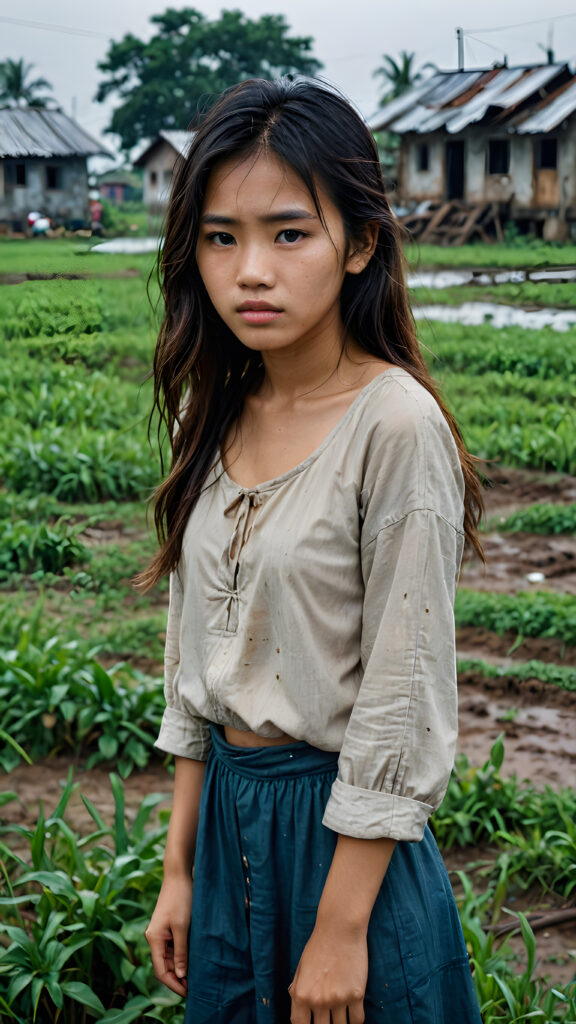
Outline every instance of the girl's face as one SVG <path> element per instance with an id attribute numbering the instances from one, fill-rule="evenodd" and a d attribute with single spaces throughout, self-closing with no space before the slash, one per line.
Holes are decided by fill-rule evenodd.
<path id="1" fill-rule="evenodd" d="M 271 153 L 251 156 L 241 162 L 231 159 L 216 167 L 209 178 L 201 219 L 196 253 L 199 272 L 216 311 L 241 342 L 250 349 L 266 352 L 343 340 L 343 327 L 340 314 L 340 294 L 345 273 L 359 273 L 370 259 L 369 253 L 347 252 L 344 227 L 341 215 L 322 188 L 317 188 L 327 230 L 322 225 L 311 196 L 299 176 Z"/>

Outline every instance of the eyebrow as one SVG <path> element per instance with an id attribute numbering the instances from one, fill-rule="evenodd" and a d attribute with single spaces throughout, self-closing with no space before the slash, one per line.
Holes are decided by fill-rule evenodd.
<path id="1" fill-rule="evenodd" d="M 257 219 L 264 223 L 273 223 L 304 219 L 313 220 L 318 219 L 315 215 L 304 209 L 293 208 L 261 216 Z M 227 216 L 209 212 L 202 215 L 201 220 L 202 224 L 231 225 L 237 225 L 239 222 L 234 218 Z"/>

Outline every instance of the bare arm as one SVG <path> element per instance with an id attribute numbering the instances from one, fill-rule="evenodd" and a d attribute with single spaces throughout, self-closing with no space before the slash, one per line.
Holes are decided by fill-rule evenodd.
<path id="1" fill-rule="evenodd" d="M 395 841 L 387 838 L 361 839 L 339 835 L 334 856 L 319 905 L 315 928 L 304 950 L 290 989 L 292 1000 L 291 1024 L 309 1024 L 313 1012 L 315 1024 L 347 1024 L 361 1024 L 364 1020 L 363 1001 L 368 974 L 367 933 L 371 912 L 395 848 Z"/>
<path id="2" fill-rule="evenodd" d="M 192 872 L 195 851 L 200 801 L 206 763 L 176 756 L 173 803 L 164 858 L 164 879 L 155 909 L 146 932 L 156 977 L 169 988 L 181 995 L 186 995 L 187 988 L 186 981 L 188 953 L 188 934 L 192 901 Z"/>

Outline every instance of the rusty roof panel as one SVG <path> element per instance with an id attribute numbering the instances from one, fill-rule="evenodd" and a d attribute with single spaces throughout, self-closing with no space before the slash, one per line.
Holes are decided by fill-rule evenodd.
<path id="1" fill-rule="evenodd" d="M 435 75 L 389 102 L 370 119 L 369 126 L 374 131 L 381 130 L 397 119 L 429 92 L 434 83 L 439 84 L 444 77 L 441 73 Z"/>
<path id="2" fill-rule="evenodd" d="M 539 133 L 546 133 L 556 128 L 576 110 L 576 80 L 567 88 L 562 90 L 559 94 L 551 97 L 541 105 L 540 109 L 528 115 L 526 119 L 515 127 L 518 134 Z"/>
<path id="3" fill-rule="evenodd" d="M 504 93 L 493 101 L 494 105 L 509 108 L 515 107 L 550 82 L 562 72 L 564 67 L 552 64 L 528 70 L 516 84 L 506 89 Z"/>
<path id="4" fill-rule="evenodd" d="M 442 73 L 433 76 L 425 83 L 389 104 L 389 109 L 394 105 L 391 117 L 388 107 L 374 118 L 372 123 L 373 131 L 383 127 L 402 133 L 409 131 L 423 133 L 435 130 L 453 118 L 458 110 L 448 105 L 464 91 L 468 90 L 481 76 L 481 71 L 459 74 L 450 74 Z"/>
<path id="5" fill-rule="evenodd" d="M 50 158 L 57 157 L 101 155 L 112 156 L 106 149 L 63 112 L 38 108 L 0 108 L 0 157 L 27 157 Z"/>
<path id="6" fill-rule="evenodd" d="M 485 88 L 476 94 L 459 112 L 458 117 L 453 120 L 447 128 L 452 133 L 457 133 L 470 124 L 482 120 L 489 107 L 496 102 L 500 94 L 516 83 L 522 77 L 523 69 L 502 69 L 499 74 L 492 78 Z"/>
<path id="7" fill-rule="evenodd" d="M 451 134 L 456 134 L 471 124 L 481 122 L 488 112 L 513 130 L 515 123 L 510 116 L 518 105 L 534 96 L 533 109 L 541 103 L 540 91 L 556 79 L 561 80 L 572 74 L 567 64 L 555 64 L 485 69 L 467 72 L 439 72 L 390 103 L 371 119 L 370 126 L 374 131 L 384 128 L 402 134 L 409 132 L 428 133 L 444 128 Z M 558 96 L 553 105 L 555 121 L 552 128 L 573 111 L 569 101 Z M 529 116 L 522 121 L 520 131 L 544 131 L 550 128 L 531 127 L 534 118 Z M 498 109 L 507 113 L 497 115 Z M 549 103 L 546 109 L 553 109 Z"/>

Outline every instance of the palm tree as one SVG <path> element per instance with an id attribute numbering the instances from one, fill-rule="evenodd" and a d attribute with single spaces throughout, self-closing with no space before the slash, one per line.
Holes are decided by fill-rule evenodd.
<path id="1" fill-rule="evenodd" d="M 29 77 L 34 65 L 25 63 L 23 59 L 13 60 L 9 58 L 0 63 L 0 103 L 12 106 L 26 106 L 45 107 L 51 96 L 41 94 L 43 90 L 52 90 L 51 84 L 44 78 L 40 77 L 30 81 Z"/>
<path id="2" fill-rule="evenodd" d="M 389 101 L 397 97 L 417 83 L 422 78 L 421 71 L 415 72 L 412 66 L 415 54 L 401 51 L 399 59 L 395 60 L 391 55 L 383 55 L 384 64 L 373 72 L 374 77 L 380 77 L 384 79 L 384 92 L 380 100 L 380 105 L 384 106 Z"/>

